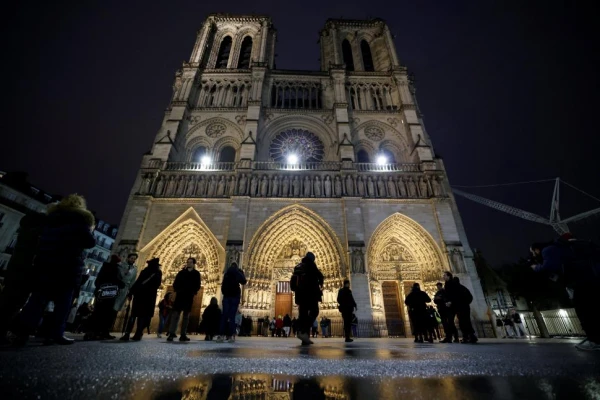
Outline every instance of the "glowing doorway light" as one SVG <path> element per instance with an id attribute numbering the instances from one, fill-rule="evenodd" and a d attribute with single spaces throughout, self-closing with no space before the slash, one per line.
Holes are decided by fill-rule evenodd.
<path id="1" fill-rule="evenodd" d="M 383 165 L 388 163 L 387 157 L 384 155 L 379 155 L 376 160 L 377 164 L 379 165 Z"/>
<path id="2" fill-rule="evenodd" d="M 287 160 L 289 164 L 294 164 L 298 163 L 298 156 L 295 154 L 290 154 L 287 156 Z"/>

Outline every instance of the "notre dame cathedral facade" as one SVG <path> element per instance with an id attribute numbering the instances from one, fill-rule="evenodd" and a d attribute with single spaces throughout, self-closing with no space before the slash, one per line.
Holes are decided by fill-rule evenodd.
<path id="1" fill-rule="evenodd" d="M 233 261 L 238 261 L 249 280 L 243 291 L 241 306 L 243 314 L 258 317 L 297 312 L 288 285 L 292 270 L 306 251 L 312 251 L 325 277 L 322 314 L 338 318 L 336 295 L 344 279 L 349 279 L 358 305 L 358 319 L 387 321 L 409 325 L 403 299 L 415 281 L 432 295 L 445 270 L 451 270 L 474 292 L 473 314 L 483 320 L 487 309 L 469 247 L 441 159 L 436 158 L 417 107 L 406 68 L 400 65 L 390 31 L 383 20 L 328 20 L 320 33 L 321 68 L 317 71 L 279 70 L 274 63 L 277 32 L 268 16 L 210 15 L 201 27 L 189 59 L 174 76 L 173 95 L 150 152 L 144 156 L 121 223 L 117 240 L 118 252 L 139 251 L 141 268 L 150 257 L 161 257 L 164 283 L 161 292 L 167 290 L 189 256 L 197 258 L 203 284 L 192 313 L 192 324 L 213 296 L 220 298 L 220 283 L 224 269 Z"/>

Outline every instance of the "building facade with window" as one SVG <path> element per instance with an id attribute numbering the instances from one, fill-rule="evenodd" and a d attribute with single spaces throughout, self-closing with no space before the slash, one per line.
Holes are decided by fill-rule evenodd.
<path id="1" fill-rule="evenodd" d="M 0 282 L 3 282 L 3 278 L 17 240 L 19 225 L 21 218 L 31 212 L 46 213 L 47 205 L 59 199 L 45 192 L 28 182 L 26 173 L 8 173 L 0 171 Z"/>
<path id="2" fill-rule="evenodd" d="M 320 69 L 315 71 L 281 70 L 275 64 L 277 32 L 268 16 L 209 15 L 199 32 L 190 58 L 175 75 L 172 97 L 151 151 L 144 157 L 121 222 L 116 243 L 121 256 L 136 249 L 140 254 L 139 265 L 153 257 L 161 257 L 165 292 L 188 257 L 196 257 L 204 285 L 192 312 L 197 316 L 213 296 L 220 297 L 219 287 L 224 269 L 233 261 L 239 262 L 249 280 L 242 293 L 242 314 L 260 317 L 297 312 L 288 283 L 293 268 L 307 251 L 312 251 L 325 277 L 322 313 L 330 318 L 338 318 L 336 295 L 344 280 L 349 278 L 358 304 L 358 318 L 384 320 L 390 330 L 410 325 L 403 301 L 415 281 L 432 295 L 445 270 L 452 270 L 474 293 L 473 313 L 475 319 L 486 319 L 487 308 L 462 224 L 441 158 L 437 158 L 422 121 L 406 68 L 401 65 L 389 29 L 383 20 L 328 20 L 320 33 Z"/>

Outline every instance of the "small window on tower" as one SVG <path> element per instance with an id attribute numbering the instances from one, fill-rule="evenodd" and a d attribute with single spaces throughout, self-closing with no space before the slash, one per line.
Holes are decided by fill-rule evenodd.
<path id="1" fill-rule="evenodd" d="M 232 44 L 232 40 L 229 35 L 222 40 L 217 57 L 216 68 L 227 68 L 230 53 Z"/>
<path id="2" fill-rule="evenodd" d="M 374 71 L 374 67 L 373 60 L 369 44 L 364 40 L 362 40 L 361 43 L 361 51 L 363 59 L 364 70 L 367 71 Z"/>
<path id="3" fill-rule="evenodd" d="M 248 69 L 250 66 L 251 57 L 252 49 L 252 37 L 248 36 L 244 38 L 244 39 L 241 45 L 239 60 L 238 65 L 238 69 Z"/>
<path id="4" fill-rule="evenodd" d="M 352 51 L 351 46 L 348 40 L 346 39 L 342 42 L 342 46 L 343 60 L 346 66 L 346 70 L 349 71 L 354 71 L 354 65 Z"/>

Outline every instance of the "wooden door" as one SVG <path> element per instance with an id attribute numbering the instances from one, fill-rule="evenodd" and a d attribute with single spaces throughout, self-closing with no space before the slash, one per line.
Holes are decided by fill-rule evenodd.
<path id="1" fill-rule="evenodd" d="M 389 336 L 404 336 L 404 325 L 399 300 L 398 287 L 397 282 L 393 281 L 382 282 L 382 290 L 386 322 Z"/>
<path id="2" fill-rule="evenodd" d="M 292 312 L 292 293 L 289 286 L 289 282 L 282 281 L 284 282 L 278 282 L 276 291 L 275 312 L 275 318 L 280 314 L 283 318 L 287 313 L 291 318 Z"/>
<path id="3" fill-rule="evenodd" d="M 198 333 L 198 327 L 200 322 L 203 293 L 203 287 L 198 292 L 194 298 L 190 314 L 190 318 L 188 326 L 188 333 Z"/>

